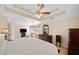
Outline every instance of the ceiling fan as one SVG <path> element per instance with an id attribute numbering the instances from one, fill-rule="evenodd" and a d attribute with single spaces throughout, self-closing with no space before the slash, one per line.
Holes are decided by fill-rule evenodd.
<path id="1" fill-rule="evenodd" d="M 48 14 L 52 13 L 44 10 L 45 6 L 44 4 L 37 4 L 36 15 L 37 13 L 40 17 L 41 18 L 46 15 L 50 15 Z"/>

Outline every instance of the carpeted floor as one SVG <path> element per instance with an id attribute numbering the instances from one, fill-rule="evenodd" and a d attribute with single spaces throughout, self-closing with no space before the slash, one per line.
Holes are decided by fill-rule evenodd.
<path id="1" fill-rule="evenodd" d="M 59 55 L 67 55 L 67 48 L 63 47 L 57 47 L 59 52 Z"/>

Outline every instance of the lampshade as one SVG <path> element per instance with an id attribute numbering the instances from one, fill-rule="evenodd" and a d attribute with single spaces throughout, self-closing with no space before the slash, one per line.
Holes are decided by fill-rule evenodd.
<path id="1" fill-rule="evenodd" d="M 4 28 L 3 32 L 5 33 L 9 33 L 9 32 L 8 28 Z"/>

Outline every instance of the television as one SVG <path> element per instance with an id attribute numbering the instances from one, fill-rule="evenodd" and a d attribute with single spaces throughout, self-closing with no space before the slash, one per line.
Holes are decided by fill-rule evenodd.
<path id="1" fill-rule="evenodd" d="M 27 32 L 27 29 L 20 29 L 20 32 Z"/>

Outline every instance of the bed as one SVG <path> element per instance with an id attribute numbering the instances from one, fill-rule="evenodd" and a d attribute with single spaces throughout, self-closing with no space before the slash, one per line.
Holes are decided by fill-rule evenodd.
<path id="1" fill-rule="evenodd" d="M 56 46 L 48 42 L 43 41 L 37 38 L 32 38 L 34 37 L 30 38 L 32 37 L 24 39 L 17 39 L 13 41 L 9 41 L 5 44 L 3 45 L 5 45 L 4 50 L 2 53 L 4 55 L 58 55 L 58 52 Z"/>

